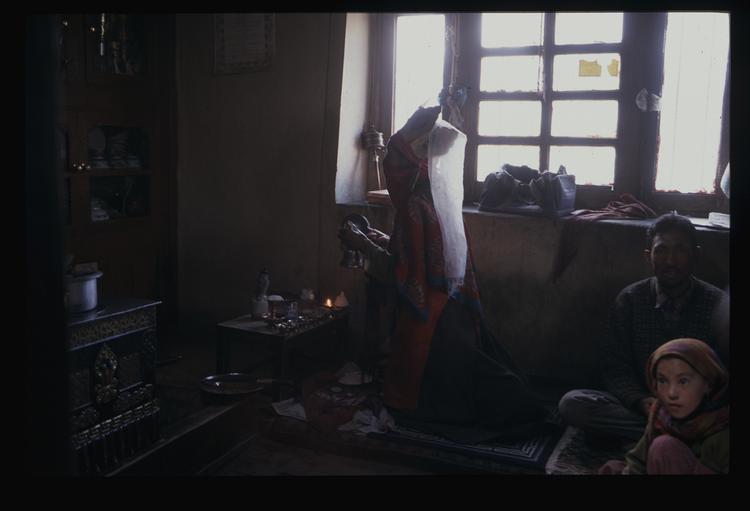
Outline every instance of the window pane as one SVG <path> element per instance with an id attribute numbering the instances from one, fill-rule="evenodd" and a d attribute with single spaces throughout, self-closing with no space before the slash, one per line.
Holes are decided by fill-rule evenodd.
<path id="1" fill-rule="evenodd" d="M 554 57 L 553 70 L 553 90 L 564 91 L 597 90 L 615 90 L 619 89 L 621 57 L 616 53 L 604 53 L 602 54 L 579 54 L 559 55 Z"/>
<path id="2" fill-rule="evenodd" d="M 543 13 L 482 13 L 481 43 L 484 48 L 499 47 L 538 46 L 542 44 L 543 36 Z"/>
<path id="3" fill-rule="evenodd" d="M 540 79 L 542 71 L 542 58 L 536 54 L 529 56 L 506 56 L 481 58 L 480 90 L 485 91 L 540 91 Z"/>
<path id="4" fill-rule="evenodd" d="M 445 45 L 444 41 L 445 23 L 443 15 L 415 15 L 397 17 L 396 41 L 395 95 L 394 102 L 394 130 L 400 129 L 411 115 L 420 105 L 437 104 L 439 94 L 443 86 L 443 74 Z"/>
<path id="5" fill-rule="evenodd" d="M 485 136 L 536 136 L 540 135 L 541 117 L 541 102 L 537 101 L 482 101 L 479 105 L 478 134 Z"/>
<path id="6" fill-rule="evenodd" d="M 479 145 L 477 159 L 477 180 L 483 182 L 487 175 L 500 170 L 502 165 L 506 163 L 519 166 L 525 165 L 538 170 L 540 158 L 540 148 L 537 146 L 513 145 Z"/>
<path id="7" fill-rule="evenodd" d="M 555 17 L 555 44 L 578 44 L 601 43 L 620 43 L 622 39 L 623 13 L 600 13 L 557 13 Z"/>
<path id="8" fill-rule="evenodd" d="M 665 46 L 664 82 L 662 92 L 660 122 L 660 142 L 656 182 L 656 190 L 676 190 L 682 192 L 713 191 L 718 162 L 718 154 L 721 130 L 722 110 L 729 46 L 729 19 L 727 13 L 669 13 Z"/>
<path id="9" fill-rule="evenodd" d="M 552 136 L 568 136 L 602 138 L 616 138 L 618 110 L 618 101 L 614 100 L 563 100 L 552 102 L 552 111 L 551 132 Z"/>
<path id="10" fill-rule="evenodd" d="M 569 174 L 575 175 L 577 185 L 587 184 L 598 185 L 612 185 L 614 181 L 615 147 L 592 147 L 570 146 L 550 146 L 550 170 L 556 171 L 560 165 L 564 166 Z"/>

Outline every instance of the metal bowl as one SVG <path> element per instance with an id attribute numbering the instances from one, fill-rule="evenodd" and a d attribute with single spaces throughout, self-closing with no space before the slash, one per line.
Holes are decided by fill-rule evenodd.
<path id="1" fill-rule="evenodd" d="M 367 233 L 370 226 L 368 219 L 362 215 L 358 214 L 349 214 L 344 217 L 342 224 L 345 225 L 347 221 L 351 221 L 361 232 Z"/>
<path id="2" fill-rule="evenodd" d="M 258 392 L 264 388 L 263 384 L 259 383 L 256 377 L 243 373 L 227 373 L 208 376 L 202 379 L 200 385 L 201 390 L 211 395 L 240 397 Z"/>
<path id="3" fill-rule="evenodd" d="M 72 313 L 81 313 L 91 311 L 97 308 L 97 279 L 104 274 L 100 271 L 79 275 L 73 275 L 69 274 L 65 276 L 65 283 L 67 295 L 66 302 L 68 311 Z"/>

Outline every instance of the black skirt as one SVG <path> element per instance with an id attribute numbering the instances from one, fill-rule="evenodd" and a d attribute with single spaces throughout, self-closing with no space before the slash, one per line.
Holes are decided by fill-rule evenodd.
<path id="1" fill-rule="evenodd" d="M 486 328 L 464 305 L 453 299 L 449 299 L 436 326 L 422 380 L 417 408 L 413 410 L 390 410 L 398 424 L 441 436 L 459 442 L 474 443 L 499 438 L 526 437 L 544 428 L 547 412 L 538 396 L 531 391 L 509 355 Z"/>

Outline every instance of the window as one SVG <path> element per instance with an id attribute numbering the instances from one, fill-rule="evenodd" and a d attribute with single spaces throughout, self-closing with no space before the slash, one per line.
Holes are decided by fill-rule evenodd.
<path id="1" fill-rule="evenodd" d="M 719 154 L 723 100 L 728 62 L 729 39 L 728 16 L 720 13 L 669 13 L 667 23 L 664 59 L 665 76 L 662 92 L 660 134 L 656 180 L 656 189 L 661 191 L 706 192 L 713 189 L 715 179 L 720 162 Z"/>
<path id="2" fill-rule="evenodd" d="M 380 44 L 385 60 L 383 80 L 393 85 L 383 88 L 381 124 L 388 135 L 397 131 L 417 106 L 436 102 L 439 91 L 450 84 L 470 87 L 469 98 L 462 111 L 467 142 L 465 162 L 465 191 L 467 201 L 477 201 L 485 177 L 508 163 L 555 171 L 562 165 L 577 178 L 579 207 L 600 207 L 621 193 L 629 192 L 653 205 L 674 206 L 685 198 L 704 201 L 693 209 L 716 210 L 718 178 L 728 161 L 726 154 L 728 124 L 724 118 L 729 40 L 729 17 L 727 13 L 513 12 L 489 13 L 383 15 Z M 635 100 L 642 88 L 647 107 L 640 111 Z"/>
<path id="3" fill-rule="evenodd" d="M 480 17 L 480 44 L 472 50 L 479 60 L 477 98 L 476 163 L 475 182 L 483 182 L 488 174 L 499 170 L 504 163 L 556 170 L 563 165 L 575 174 L 579 184 L 611 186 L 614 182 L 619 100 L 620 48 L 622 37 L 622 13 L 583 14 L 507 13 L 482 13 Z"/>
<path id="4" fill-rule="evenodd" d="M 436 102 L 436 96 L 443 86 L 443 78 L 445 43 L 445 15 L 421 15 L 419 16 L 399 16 L 396 20 L 396 37 L 394 94 L 394 126 L 402 126 L 418 106 Z"/>

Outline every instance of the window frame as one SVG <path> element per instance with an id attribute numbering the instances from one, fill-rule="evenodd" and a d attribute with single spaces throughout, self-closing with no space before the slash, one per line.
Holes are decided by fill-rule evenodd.
<path id="1" fill-rule="evenodd" d="M 478 202 L 483 183 L 476 180 L 478 146 L 486 143 L 495 144 L 507 142 L 540 146 L 540 169 L 548 169 L 550 145 L 610 146 L 615 148 L 614 186 L 577 184 L 576 208 L 599 208 L 624 193 L 631 194 L 659 211 L 677 210 L 681 213 L 705 216 L 710 211 L 728 211 L 728 201 L 719 190 L 721 174 L 728 161 L 729 121 L 729 65 L 725 88 L 719 162 L 716 171 L 713 190 L 707 193 L 660 192 L 655 190 L 658 146 L 659 112 L 642 112 L 635 106 L 635 97 L 642 88 L 660 96 L 663 79 L 664 47 L 668 12 L 623 12 L 623 37 L 620 43 L 573 44 L 557 45 L 554 41 L 556 12 L 544 12 L 544 28 L 541 52 L 544 58 L 542 92 L 481 92 L 479 86 L 481 57 L 498 55 L 538 55 L 540 47 L 486 48 L 481 47 L 481 12 L 459 13 L 445 13 L 446 34 L 452 34 L 457 44 L 453 48 L 452 37 L 446 37 L 444 86 L 448 85 L 454 72 L 456 84 L 470 87 L 468 98 L 462 110 L 467 141 L 464 168 L 464 203 L 471 204 Z M 551 102 L 562 99 L 606 99 L 618 101 L 617 138 L 564 137 L 551 135 Z M 551 79 L 555 54 L 620 53 L 620 89 L 599 91 L 553 91 Z M 495 99 L 532 99 L 542 101 L 541 131 L 538 137 L 480 136 L 477 132 L 479 101 Z M 393 126 L 395 61 L 395 27 L 398 16 L 428 14 L 420 13 L 378 13 L 373 43 L 379 50 L 380 91 L 376 119 L 387 138 L 399 128 Z"/>

